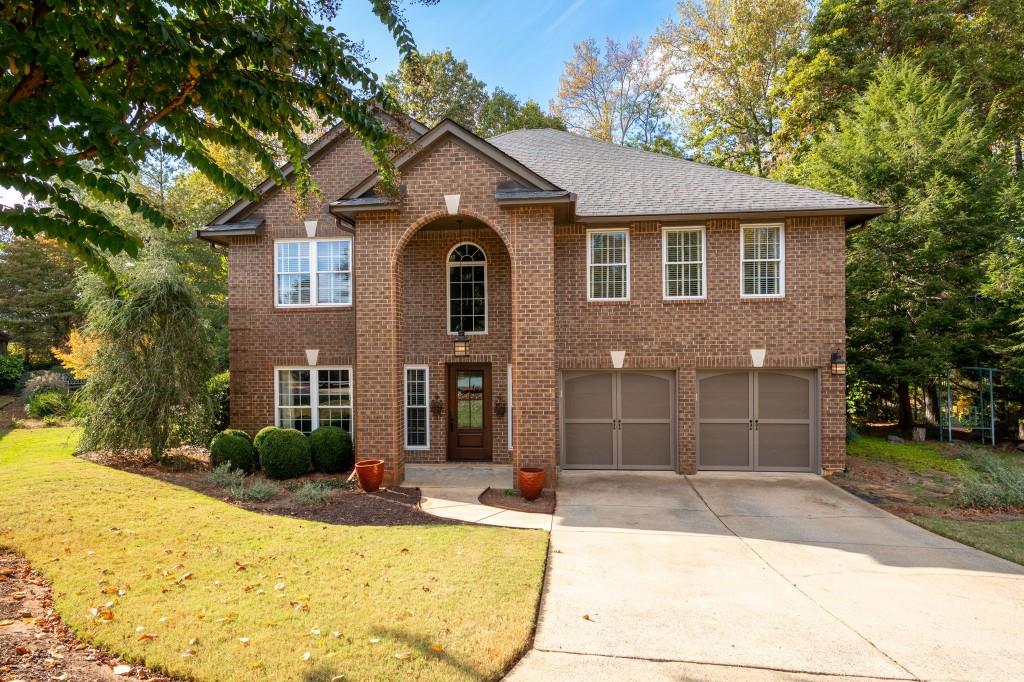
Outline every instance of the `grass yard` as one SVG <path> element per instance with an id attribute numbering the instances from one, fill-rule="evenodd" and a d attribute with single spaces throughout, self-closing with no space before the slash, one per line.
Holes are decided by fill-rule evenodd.
<path id="1" fill-rule="evenodd" d="M 22 552 L 53 584 L 58 611 L 77 636 L 177 677 L 202 680 L 249 680 L 256 678 L 290 680 L 493 679 L 501 675 L 526 647 L 532 634 L 548 539 L 543 532 L 472 526 L 345 527 L 252 513 L 180 487 L 83 461 L 72 456 L 77 434 L 71 427 L 11 431 L 0 435 L 0 545 Z"/>
<path id="2" fill-rule="evenodd" d="M 1024 565 L 1024 454 L 1001 452 L 968 444 L 924 443 L 909 442 L 893 444 L 882 438 L 862 436 L 848 443 L 849 471 L 831 477 L 835 483 L 874 502 L 884 508 L 936 533 Z"/>

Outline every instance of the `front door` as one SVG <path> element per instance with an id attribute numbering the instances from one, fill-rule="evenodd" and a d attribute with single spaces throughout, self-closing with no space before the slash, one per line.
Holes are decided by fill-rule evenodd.
<path id="1" fill-rule="evenodd" d="M 448 423 L 447 454 L 449 460 L 492 460 L 491 410 L 491 369 L 489 364 L 453 364 L 448 366 Z"/>

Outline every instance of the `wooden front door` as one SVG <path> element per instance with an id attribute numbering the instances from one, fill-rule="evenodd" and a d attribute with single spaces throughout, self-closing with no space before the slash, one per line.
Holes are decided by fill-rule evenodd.
<path id="1" fill-rule="evenodd" d="M 491 405 L 491 369 L 489 364 L 450 364 L 448 368 L 448 423 L 447 454 L 449 460 L 492 460 Z"/>

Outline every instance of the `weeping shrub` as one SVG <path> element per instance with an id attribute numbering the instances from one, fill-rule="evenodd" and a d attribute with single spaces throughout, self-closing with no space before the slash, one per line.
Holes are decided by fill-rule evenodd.
<path id="1" fill-rule="evenodd" d="M 205 386 L 211 363 L 207 329 L 195 291 L 171 259 L 153 251 L 137 264 L 120 290 L 111 293 L 97 276 L 87 276 L 85 290 L 87 310 L 87 333 L 101 339 L 93 364 L 93 373 L 83 392 L 88 405 L 81 448 L 103 448 L 119 451 L 148 448 L 154 462 L 161 459 L 165 450 L 183 442 L 200 443 L 209 439 L 210 400 Z"/>

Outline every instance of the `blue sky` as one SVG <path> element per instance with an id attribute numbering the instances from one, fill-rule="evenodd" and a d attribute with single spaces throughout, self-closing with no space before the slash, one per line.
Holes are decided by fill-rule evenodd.
<path id="1" fill-rule="evenodd" d="M 571 57 L 573 44 L 591 36 L 601 39 L 607 35 L 623 41 L 635 35 L 646 38 L 666 19 L 675 15 L 675 0 L 442 0 L 435 6 L 412 5 L 406 7 L 406 19 L 419 48 L 423 52 L 451 48 L 457 58 L 467 61 L 473 74 L 490 88 L 500 86 L 523 99 L 532 98 L 545 106 L 556 92 L 565 61 Z M 352 39 L 363 40 L 374 61 L 371 66 L 381 76 L 395 69 L 399 58 L 389 34 L 372 14 L 367 0 L 345 0 L 338 16 L 332 23 Z"/>

